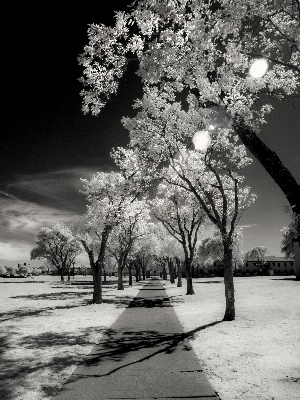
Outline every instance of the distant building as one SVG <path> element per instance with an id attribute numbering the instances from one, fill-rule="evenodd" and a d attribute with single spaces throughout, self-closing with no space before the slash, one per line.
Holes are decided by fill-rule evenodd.
<path id="1" fill-rule="evenodd" d="M 246 260 L 242 266 L 234 266 L 234 276 L 240 276 L 273 275 L 294 275 L 294 259 L 287 259 L 283 257 L 271 256 L 267 256 L 263 264 L 257 261 L 250 261 Z M 219 261 L 215 261 L 212 265 L 205 269 L 200 265 L 194 266 L 192 272 L 192 277 L 219 276 L 224 276 L 224 263 Z M 183 276 L 185 276 L 185 270 L 184 265 L 182 269 Z"/>
<path id="2" fill-rule="evenodd" d="M 234 269 L 234 276 L 265 275 L 294 275 L 294 259 L 287 259 L 283 257 L 271 256 L 267 256 L 263 264 L 257 261 L 253 261 L 245 260 L 242 266 Z M 224 276 L 224 263 L 216 261 L 207 272 L 209 274 L 214 274 L 217 276 Z"/>

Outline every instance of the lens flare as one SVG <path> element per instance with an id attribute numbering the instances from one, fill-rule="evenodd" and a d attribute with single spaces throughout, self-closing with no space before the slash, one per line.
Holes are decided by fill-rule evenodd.
<path id="1" fill-rule="evenodd" d="M 204 130 L 206 131 L 197 131 L 194 135 L 192 140 L 196 150 L 204 150 L 208 148 L 210 146 L 211 142 L 211 137 L 208 131 Z"/>
<path id="2" fill-rule="evenodd" d="M 249 70 L 250 77 L 251 76 L 254 78 L 259 78 L 263 76 L 264 76 L 268 69 L 268 64 L 267 60 L 263 59 L 261 59 L 254 61 Z"/>

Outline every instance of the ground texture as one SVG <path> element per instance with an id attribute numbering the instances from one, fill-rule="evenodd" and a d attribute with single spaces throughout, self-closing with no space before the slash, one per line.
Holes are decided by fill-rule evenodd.
<path id="1" fill-rule="evenodd" d="M 164 283 L 177 315 L 185 330 L 189 335 L 192 346 L 212 385 L 222 400 L 299 400 L 300 386 L 300 308 L 300 284 L 291 277 L 247 277 L 235 279 L 236 309 L 236 320 L 232 322 L 222 322 L 224 311 L 224 284 L 221 278 L 194 279 L 195 296 L 186 296 L 185 280 L 182 288 L 177 288 L 176 284 Z M 125 284 L 125 291 L 118 291 L 115 284 L 104 286 L 103 304 L 91 305 L 92 289 L 88 282 L 91 278 L 75 277 L 76 286 L 60 283 L 56 277 L 37 277 L 22 280 L 0 278 L 1 319 L 0 332 L 0 400 L 49 400 L 81 361 L 99 341 L 103 332 L 109 328 L 139 291 L 141 283 L 132 287 Z"/>
<path id="2" fill-rule="evenodd" d="M 186 296 L 183 289 L 170 284 L 165 284 L 168 294 L 171 299 L 177 316 L 186 331 L 192 331 L 190 342 L 212 385 L 218 393 L 222 400 L 300 400 L 300 282 L 291 277 L 246 277 L 244 278 L 235 278 L 236 320 L 231 322 L 222 322 L 209 326 L 209 324 L 222 320 L 225 311 L 224 296 L 224 284 L 221 278 L 205 279 L 194 279 L 195 296 Z"/>

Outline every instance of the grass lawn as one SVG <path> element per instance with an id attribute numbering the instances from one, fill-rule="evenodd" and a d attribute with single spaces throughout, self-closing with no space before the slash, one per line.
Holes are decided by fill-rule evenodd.
<path id="1" fill-rule="evenodd" d="M 91 304 L 93 288 L 87 283 L 92 281 L 92 277 L 75 276 L 75 282 L 82 284 L 74 285 L 65 284 L 60 282 L 60 277 L 40 276 L 39 277 L 22 279 L 18 278 L 0 278 L 0 296 L 1 300 L 0 327 L 0 400 L 38 400 L 51 399 L 66 379 L 74 370 L 78 364 L 100 339 L 102 332 L 109 328 L 140 290 L 140 285 L 129 287 L 127 282 L 124 291 L 117 291 L 116 284 L 104 286 L 103 297 L 104 302 L 100 305 Z"/>
<path id="2" fill-rule="evenodd" d="M 236 320 L 231 322 L 220 322 L 224 316 L 225 306 L 224 282 L 222 278 L 194 279 L 194 286 L 195 296 L 185 296 L 186 289 L 184 281 L 182 289 L 168 283 L 165 286 L 173 304 L 176 313 L 186 332 L 196 330 L 190 340 L 192 346 L 210 382 L 222 400 L 300 400 L 300 282 L 293 277 L 266 277 L 235 277 Z"/>
<path id="3" fill-rule="evenodd" d="M 182 289 L 163 281 L 176 313 L 186 332 L 191 331 L 191 343 L 212 385 L 222 400 L 295 400 L 300 398 L 300 340 L 300 282 L 295 281 L 293 277 L 249 277 L 235 279 L 236 301 L 236 320 L 232 322 L 221 322 L 224 312 L 224 286 L 222 278 L 194 279 L 195 296 L 186 296 L 185 279 Z M 131 287 L 125 284 L 125 291 L 118 291 L 115 284 L 105 286 L 102 305 L 91 305 L 92 292 L 91 277 L 75 276 L 76 285 L 70 285 L 59 282 L 59 277 L 41 277 L 18 279 L 0 278 L 1 313 L 0 337 L 1 345 L 0 368 L 0 400 L 50 400 L 78 364 L 100 339 L 103 332 L 108 329 L 138 292 L 143 282 Z"/>

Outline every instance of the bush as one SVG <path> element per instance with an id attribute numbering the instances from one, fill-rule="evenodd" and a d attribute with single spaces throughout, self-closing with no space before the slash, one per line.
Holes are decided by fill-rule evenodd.
<path id="1" fill-rule="evenodd" d="M 38 268 L 33 268 L 32 273 L 32 275 L 37 276 L 39 276 L 41 274 L 41 270 Z"/>
<path id="2" fill-rule="evenodd" d="M 21 275 L 26 276 L 30 273 L 31 273 L 31 268 L 29 266 L 23 265 L 21 266 L 20 266 L 17 272 L 18 273 Z"/>
<path id="3" fill-rule="evenodd" d="M 6 269 L 7 273 L 10 274 L 14 275 L 18 272 L 16 272 L 18 268 L 14 266 L 7 266 Z"/>
<path id="4" fill-rule="evenodd" d="M 5 266 L 0 265 L 0 276 L 6 275 L 7 274 L 7 270 Z"/>

